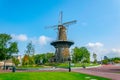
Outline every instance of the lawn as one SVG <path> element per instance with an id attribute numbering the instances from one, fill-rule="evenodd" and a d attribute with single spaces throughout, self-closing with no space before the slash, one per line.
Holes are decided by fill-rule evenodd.
<path id="1" fill-rule="evenodd" d="M 61 68 L 68 68 L 68 62 L 64 62 L 66 63 L 47 63 L 44 65 L 49 66 L 53 66 Z M 82 67 L 84 65 L 81 63 L 71 63 L 71 67 Z M 93 66 L 97 66 L 101 64 L 96 64 L 88 63 L 83 64 L 87 67 Z"/>
<path id="2" fill-rule="evenodd" d="M 64 62 L 66 63 L 46 63 L 43 65 L 31 65 L 19 66 L 15 68 L 20 69 L 33 69 L 46 68 L 56 67 L 57 69 L 57 67 L 60 68 L 68 68 L 69 67 L 68 62 Z M 81 63 L 71 63 L 71 67 L 82 67 L 84 65 Z M 85 63 L 86 68 L 87 67 L 94 66 L 98 66 L 99 64 Z"/>
<path id="3" fill-rule="evenodd" d="M 109 79 L 103 78 L 95 76 L 94 76 L 83 74 L 72 72 L 17 72 L 15 73 L 0 73 L 0 80 L 88 80 L 92 79 L 97 80 L 111 80 Z"/>
<path id="4" fill-rule="evenodd" d="M 29 65 L 25 66 L 18 66 L 15 68 L 20 69 L 27 69 L 25 68 L 30 69 L 37 69 L 42 68 L 46 68 L 44 65 L 38 65 L 36 66 L 32 65 Z M 48 69 L 49 66 L 47 66 Z"/>

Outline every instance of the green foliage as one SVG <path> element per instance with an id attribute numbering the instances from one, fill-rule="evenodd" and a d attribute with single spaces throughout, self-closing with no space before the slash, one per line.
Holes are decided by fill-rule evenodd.
<path id="1" fill-rule="evenodd" d="M 103 65 L 104 64 L 108 64 L 108 59 L 104 59 L 106 60 L 102 60 Z"/>
<path id="2" fill-rule="evenodd" d="M 27 65 L 40 64 L 44 64 L 48 62 L 51 62 L 51 60 L 54 55 L 53 53 L 48 53 L 44 54 L 39 54 L 31 56 L 27 55 L 29 54 L 24 55 L 23 60 L 22 58 L 22 63 L 23 65 Z"/>
<path id="3" fill-rule="evenodd" d="M 86 47 L 79 47 L 81 48 L 75 47 L 73 50 L 73 55 L 72 56 L 73 58 L 73 62 L 78 62 L 79 61 L 87 63 L 91 62 L 90 61 L 90 53 L 87 49 Z"/>
<path id="4" fill-rule="evenodd" d="M 4 60 L 6 58 L 7 59 L 11 58 L 11 57 L 13 53 L 18 53 L 19 50 L 18 49 L 17 42 L 13 42 L 11 41 L 12 37 L 10 35 L 6 34 L 0 34 L 0 60 Z"/>
<path id="5" fill-rule="evenodd" d="M 14 73 L 1 73 L 0 76 L 0 80 L 27 80 L 25 79 L 32 80 L 93 80 L 91 79 L 98 80 L 110 80 L 110 79 L 99 77 L 86 74 L 84 74 L 73 72 L 29 72 L 31 73 L 25 72 L 19 72 L 21 73 L 15 72 L 17 73 L 12 74 Z M 89 79 L 85 78 L 88 77 L 89 77 Z"/>
<path id="6" fill-rule="evenodd" d="M 22 60 L 22 65 L 28 65 L 29 63 L 29 56 L 28 55 L 24 55 L 23 59 Z"/>
<path id="7" fill-rule="evenodd" d="M 111 58 L 110 60 L 115 63 L 120 63 L 120 57 L 114 57 L 116 58 Z"/>
<path id="8" fill-rule="evenodd" d="M 95 59 L 93 63 L 96 64 L 97 63 L 97 59 Z"/>
<path id="9" fill-rule="evenodd" d="M 22 65 L 27 65 L 25 66 L 32 65 L 35 63 L 34 60 L 34 56 L 30 56 L 26 54 L 25 54 L 22 60 Z"/>
<path id="10" fill-rule="evenodd" d="M 71 63 L 71 67 L 83 67 L 84 64 L 86 67 L 94 66 L 98 66 L 100 64 L 96 64 L 84 63 L 85 64 L 81 63 Z M 69 66 L 68 67 L 68 62 L 64 62 L 66 63 L 50 63 L 49 65 L 57 67 L 68 68 Z"/>
<path id="11" fill-rule="evenodd" d="M 82 57 L 81 55 L 82 55 L 79 48 L 77 47 L 76 46 L 73 50 L 73 57 L 72 55 L 73 59 L 74 62 L 81 61 Z"/>
<path id="12" fill-rule="evenodd" d="M 54 53 L 46 53 L 44 54 L 38 54 L 34 56 L 35 62 L 37 64 L 44 64 L 48 62 L 51 62 L 51 60 L 54 55 Z"/>
<path id="13" fill-rule="evenodd" d="M 29 44 L 25 47 L 27 48 L 26 53 L 28 55 L 34 55 L 35 51 L 34 47 L 31 41 L 30 43 L 27 43 Z"/>
<path id="14" fill-rule="evenodd" d="M 28 65 L 26 66 L 31 65 L 33 65 L 35 63 L 34 56 L 35 50 L 33 45 L 31 41 L 30 43 L 27 43 L 29 44 L 25 47 L 27 48 L 26 53 L 23 58 L 22 61 L 22 65 Z"/>
<path id="15" fill-rule="evenodd" d="M 97 54 L 93 53 L 94 62 L 96 65 L 97 61 Z"/>
<path id="16" fill-rule="evenodd" d="M 46 56 L 46 62 L 51 62 L 52 57 L 53 59 L 54 53 L 47 53 L 45 54 Z"/>
<path id="17" fill-rule="evenodd" d="M 35 63 L 34 58 L 34 56 L 29 56 L 29 65 L 33 65 Z"/>
<path id="18" fill-rule="evenodd" d="M 46 60 L 45 54 L 38 54 L 34 56 L 35 60 L 35 63 L 38 64 L 43 64 L 47 61 Z"/>
<path id="19" fill-rule="evenodd" d="M 19 66 L 17 65 L 21 63 L 20 62 L 19 59 L 18 59 L 14 57 L 13 56 L 12 61 L 15 65 L 15 66 Z"/>
<path id="20" fill-rule="evenodd" d="M 108 58 L 107 56 L 106 59 L 105 57 L 103 61 L 102 59 L 102 63 L 104 64 L 113 63 L 120 63 L 120 57 Z"/>
<path id="21" fill-rule="evenodd" d="M 35 69 L 44 68 L 44 66 L 42 65 L 26 65 L 28 66 L 25 65 L 23 66 L 17 66 L 16 69 L 29 69 L 27 70 L 31 69 Z"/>
<path id="22" fill-rule="evenodd" d="M 12 52 L 15 53 L 19 51 L 18 49 L 17 42 L 13 42 L 11 43 L 10 44 L 9 51 L 7 52 L 12 53 Z"/>

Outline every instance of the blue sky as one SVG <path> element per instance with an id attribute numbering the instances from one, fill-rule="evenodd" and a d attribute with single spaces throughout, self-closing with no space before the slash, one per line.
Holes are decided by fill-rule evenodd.
<path id="1" fill-rule="evenodd" d="M 72 40 L 76 43 L 70 48 L 74 48 L 75 46 L 82 47 L 80 46 L 85 46 L 92 52 L 90 53 L 96 52 L 94 53 L 98 54 L 98 58 L 101 59 L 102 56 L 106 55 L 110 57 L 119 56 L 120 58 L 120 36 L 119 38 L 120 30 L 120 1 L 118 0 L 0 0 L 0 33 L 6 33 L 11 34 L 14 40 L 18 42 L 19 48 L 20 50 L 19 54 L 23 54 L 26 48 L 27 43 L 31 41 L 33 41 L 34 45 L 36 49 L 36 53 L 39 53 L 54 52 L 55 50 L 50 44 L 51 41 L 56 39 L 56 31 L 51 28 L 47 29 L 45 29 L 46 26 L 50 26 L 58 24 L 59 16 L 59 12 L 63 10 L 63 22 L 65 22 L 73 20 L 77 20 L 77 23 L 73 25 L 69 26 L 67 33 L 69 41 L 70 40 Z"/>

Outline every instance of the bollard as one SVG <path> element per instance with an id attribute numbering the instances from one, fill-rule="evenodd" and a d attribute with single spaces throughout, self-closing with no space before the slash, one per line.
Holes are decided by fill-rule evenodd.
<path id="1" fill-rule="evenodd" d="M 69 72 L 71 72 L 71 64 L 69 60 Z"/>
<path id="2" fill-rule="evenodd" d="M 69 67 L 69 72 L 71 72 L 71 67 Z"/>
<path id="3" fill-rule="evenodd" d="M 82 66 L 85 70 L 86 66 L 85 65 Z"/>
<path id="4" fill-rule="evenodd" d="M 13 72 L 17 71 L 16 70 L 15 66 L 13 66 L 12 71 Z"/>

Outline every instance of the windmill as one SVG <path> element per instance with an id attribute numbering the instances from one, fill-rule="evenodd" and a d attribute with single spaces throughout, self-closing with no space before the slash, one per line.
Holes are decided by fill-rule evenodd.
<path id="1" fill-rule="evenodd" d="M 58 30 L 58 37 L 57 35 L 58 39 L 55 41 L 51 42 L 51 46 L 52 45 L 56 48 L 55 55 L 55 60 L 58 62 L 62 62 L 67 61 L 70 56 L 69 51 L 69 47 L 75 43 L 71 41 L 69 41 L 68 42 L 67 37 L 66 33 L 67 27 L 68 27 L 73 24 L 77 22 L 76 20 L 71 21 L 63 23 L 62 22 L 62 18 L 63 16 L 61 11 L 60 14 L 60 18 L 58 23 L 60 24 L 48 27 L 46 28 L 53 28 Z"/>
<path id="2" fill-rule="evenodd" d="M 69 26 L 76 23 L 78 21 L 75 20 L 63 23 L 62 22 L 63 14 L 61 10 L 59 18 L 58 25 L 55 25 L 47 27 L 45 28 L 53 28 L 58 30 L 57 33 L 57 39 L 60 40 L 67 40 L 66 31 Z"/>

